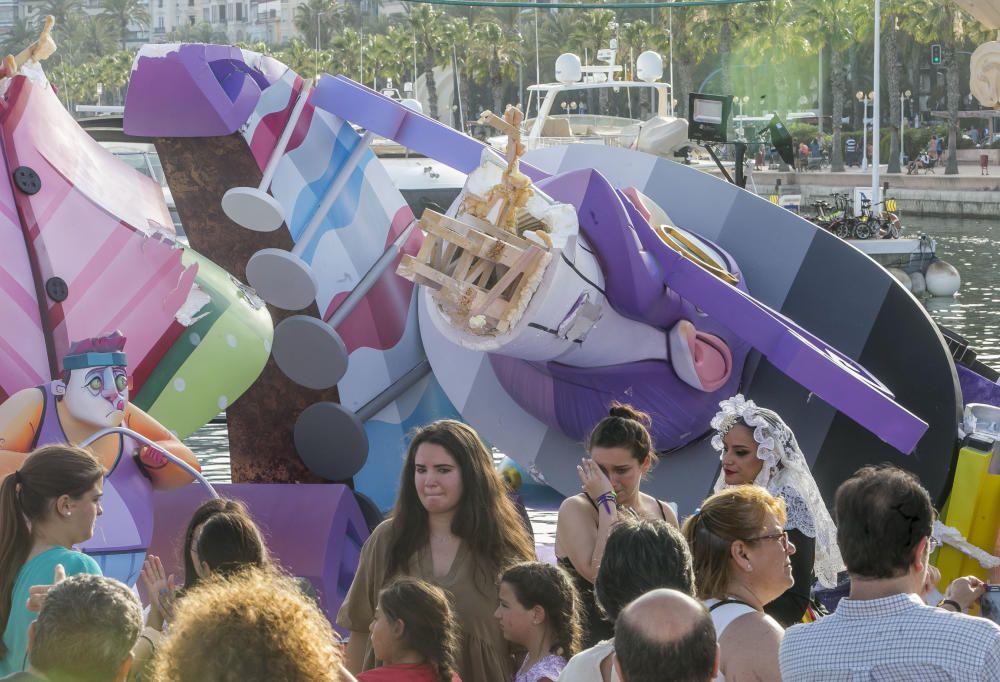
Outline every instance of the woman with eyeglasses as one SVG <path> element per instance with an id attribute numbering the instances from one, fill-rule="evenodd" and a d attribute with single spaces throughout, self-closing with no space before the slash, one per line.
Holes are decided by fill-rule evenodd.
<path id="1" fill-rule="evenodd" d="M 785 518 L 785 503 L 759 486 L 743 485 L 726 489 L 709 497 L 695 513 L 684 522 L 684 534 L 692 553 L 698 595 L 710 610 L 720 650 L 720 673 L 716 680 L 741 680 L 746 679 L 781 680 L 778 659 L 779 647 L 784 631 L 780 624 L 764 612 L 765 605 L 777 598 L 793 585 L 791 558 L 797 550 L 784 530 Z"/>
<path id="2" fill-rule="evenodd" d="M 766 612 L 784 627 L 806 620 L 814 619 L 815 613 L 810 613 L 812 585 L 817 581 L 825 588 L 837 586 L 839 572 L 845 570 L 836 538 L 836 527 L 825 505 L 808 465 L 792 431 L 776 412 L 760 407 L 740 394 L 720 403 L 720 410 L 710 423 L 715 432 L 711 444 L 720 452 L 721 470 L 714 489 L 719 491 L 731 486 L 756 484 L 784 501 L 786 510 L 785 529 L 797 549 L 792 559 L 794 586 L 767 606 Z"/>

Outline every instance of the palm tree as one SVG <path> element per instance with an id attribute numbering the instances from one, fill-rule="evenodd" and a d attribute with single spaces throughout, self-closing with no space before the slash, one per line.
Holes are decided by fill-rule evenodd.
<path id="1" fill-rule="evenodd" d="M 882 43 L 885 49 L 885 59 L 887 67 L 889 108 L 890 144 L 887 173 L 901 173 L 900 155 L 902 131 L 898 125 L 901 119 L 900 100 L 902 68 L 899 57 L 899 28 L 900 14 L 903 9 L 901 0 L 890 0 L 885 7 L 884 28 Z"/>
<path id="2" fill-rule="evenodd" d="M 99 0 L 104 15 L 110 18 L 118 29 L 122 47 L 124 50 L 129 34 L 129 26 L 136 25 L 141 30 L 149 25 L 150 19 L 148 11 L 140 0 Z"/>
<path id="3" fill-rule="evenodd" d="M 844 172 L 841 138 L 842 116 L 847 92 L 844 69 L 843 50 L 855 42 L 861 26 L 866 25 L 871 16 L 866 3 L 861 0 L 825 0 L 818 2 L 799 0 L 794 14 L 797 25 L 817 48 L 821 46 L 829 50 L 831 57 L 830 79 L 832 98 L 832 139 L 831 171 Z"/>
<path id="4" fill-rule="evenodd" d="M 64 34 L 63 40 L 69 53 L 73 55 L 77 62 L 85 62 L 114 53 L 118 49 L 117 40 L 117 31 L 109 17 L 103 15 L 91 16 L 84 15 L 77 18 Z"/>
<path id="5" fill-rule="evenodd" d="M 37 39 L 37 32 L 28 18 L 16 18 L 13 23 L 10 30 L 4 35 L 0 44 L 0 49 L 5 54 L 16 54 L 27 47 Z"/>
<path id="6" fill-rule="evenodd" d="M 346 5 L 339 4 L 334 0 L 309 0 L 295 7 L 294 18 L 295 27 L 302 33 L 307 45 L 321 49 L 329 44 L 332 36 L 343 30 L 346 13 Z"/>
<path id="7" fill-rule="evenodd" d="M 520 36 L 507 34 L 499 23 L 487 22 L 475 24 L 471 37 L 468 67 L 474 79 L 488 85 L 492 99 L 492 110 L 500 116 L 504 110 L 504 83 L 516 79 L 517 67 L 522 61 L 520 53 Z"/>
<path id="8" fill-rule="evenodd" d="M 471 45 L 472 29 L 466 20 L 459 18 L 449 22 L 443 31 L 443 37 L 446 45 L 450 46 L 453 59 L 453 67 L 457 70 L 456 79 L 459 91 L 457 94 L 460 99 L 459 103 L 466 122 L 475 118 L 471 109 L 470 53 L 474 50 Z"/>
<path id="9" fill-rule="evenodd" d="M 444 14 L 433 9 L 430 5 L 423 4 L 410 9 L 408 16 L 411 27 L 414 32 L 419 52 L 422 56 L 422 68 L 425 76 L 429 105 L 429 116 L 434 119 L 438 119 L 438 99 L 435 79 L 433 70 L 436 63 L 442 61 L 440 49 L 443 45 L 442 37 L 442 30 L 448 21 Z"/>
<path id="10" fill-rule="evenodd" d="M 64 31 L 70 29 L 75 21 L 79 18 L 82 13 L 82 3 L 78 0 L 46 0 L 40 7 L 37 16 L 44 17 L 51 14 L 55 20 L 55 29 Z"/>
<path id="11" fill-rule="evenodd" d="M 942 47 L 942 66 L 945 71 L 947 108 L 948 112 L 948 140 L 947 147 L 949 151 L 945 174 L 958 174 L 957 148 L 959 129 L 958 111 L 960 100 L 957 50 L 962 39 L 980 39 L 986 35 L 985 29 L 951 3 L 939 3 L 934 0 L 911 0 L 903 25 L 912 32 L 917 41 L 924 44 L 940 43 Z"/>

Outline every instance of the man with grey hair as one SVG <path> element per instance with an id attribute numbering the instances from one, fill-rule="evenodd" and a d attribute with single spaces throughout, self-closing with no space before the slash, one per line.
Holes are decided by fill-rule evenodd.
<path id="1" fill-rule="evenodd" d="M 653 590 L 637 598 L 622 610 L 615 624 L 615 667 L 622 682 L 659 682 L 666 679 L 675 682 L 709 682 L 718 674 L 718 649 L 714 627 L 710 614 L 700 602 L 679 591 L 665 588 Z"/>
<path id="2" fill-rule="evenodd" d="M 127 677 L 132 661 L 131 651 L 142 629 L 142 610 L 138 599 L 125 585 L 113 579 L 101 576 L 80 574 L 69 578 L 52 587 L 46 594 L 37 620 L 31 624 L 28 635 L 28 654 L 29 670 L 2 679 L 22 681 L 41 680 L 48 682 L 123 682 Z"/>

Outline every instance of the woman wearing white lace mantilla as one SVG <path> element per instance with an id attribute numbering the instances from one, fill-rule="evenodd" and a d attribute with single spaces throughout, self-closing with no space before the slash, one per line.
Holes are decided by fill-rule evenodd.
<path id="1" fill-rule="evenodd" d="M 787 516 L 785 530 L 798 550 L 791 558 L 795 583 L 786 593 L 765 607 L 765 612 L 786 627 L 801 621 L 810 604 L 810 591 L 814 576 L 825 588 L 837 585 L 837 574 L 845 569 L 837 543 L 836 529 L 805 459 L 791 430 L 776 412 L 762 408 L 738 394 L 720 403 L 720 410 L 711 421 L 711 426 L 716 432 L 711 441 L 714 448 L 721 453 L 721 472 L 713 490 L 718 491 L 730 486 L 755 483 L 785 501 Z"/>

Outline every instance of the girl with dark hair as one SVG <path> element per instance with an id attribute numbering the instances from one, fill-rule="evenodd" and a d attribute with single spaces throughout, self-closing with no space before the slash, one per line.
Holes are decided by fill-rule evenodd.
<path id="1" fill-rule="evenodd" d="M 204 525 L 214 516 L 224 513 L 241 515 L 250 519 L 250 513 L 242 501 L 223 498 L 213 498 L 200 505 L 193 514 L 186 529 L 184 538 L 182 559 L 184 564 L 184 590 L 192 589 L 200 580 L 193 558 L 197 548 Z"/>
<path id="2" fill-rule="evenodd" d="M 364 545 L 355 579 L 337 616 L 337 624 L 351 632 L 346 651 L 346 665 L 353 674 L 373 667 L 375 660 L 367 627 L 374 618 L 379 590 L 398 577 L 412 576 L 442 587 L 452 595 L 460 645 L 458 673 L 464 679 L 480 682 L 505 682 L 510 679 L 507 645 L 492 614 L 496 606 L 497 582 L 504 569 L 514 563 L 534 559 L 534 547 L 506 492 L 504 482 L 494 467 L 488 450 L 472 427 L 456 421 L 442 419 L 418 430 L 410 443 L 401 476 L 400 491 L 391 518 L 378 526 Z"/>
<path id="3" fill-rule="evenodd" d="M 29 625 L 38 615 L 26 609 L 31 586 L 52 584 L 58 572 L 67 576 L 83 573 L 101 575 L 101 570 L 94 559 L 71 548 L 93 537 L 96 518 L 102 514 L 101 500 L 105 472 L 94 456 L 85 450 L 65 445 L 49 445 L 30 454 L 18 470 L 5 478 L 0 486 L 0 617 L 5 625 L 3 640 L 0 644 L 0 677 L 25 669 Z"/>
<path id="4" fill-rule="evenodd" d="M 200 505 L 193 514 L 185 531 L 181 558 L 185 568 L 183 590 L 188 590 L 194 587 L 201 579 L 194 560 L 204 525 L 212 518 L 221 514 L 240 515 L 253 524 L 246 506 L 241 501 L 222 498 L 213 498 Z M 162 631 L 164 622 L 169 616 L 176 589 L 173 575 L 167 576 L 158 556 L 150 554 L 146 558 L 141 574 L 150 602 L 150 609 L 147 619 L 147 627 L 157 631 Z M 266 547 L 263 551 L 266 557 Z"/>
<path id="5" fill-rule="evenodd" d="M 454 670 L 458 643 L 453 612 L 444 591 L 424 581 L 412 578 L 401 578 L 380 592 L 374 618 L 369 629 L 375 657 L 383 666 L 360 673 L 356 678 L 361 682 L 461 682 Z"/>
<path id="6" fill-rule="evenodd" d="M 668 504 L 640 491 L 640 482 L 657 460 L 649 430 L 650 420 L 648 415 L 624 404 L 613 402 L 609 410 L 609 415 L 595 426 L 588 439 L 587 448 L 590 458 L 584 458 L 578 468 L 583 494 L 567 498 L 559 508 L 555 544 L 555 553 L 559 563 L 574 579 L 583 605 L 584 647 L 590 647 L 613 636 L 612 627 L 602 616 L 594 601 L 593 588 L 611 527 L 622 518 L 661 519 L 678 528 L 677 516 Z"/>
<path id="7" fill-rule="evenodd" d="M 236 500 L 217 498 L 203 503 L 193 514 L 185 533 L 183 547 L 183 558 L 185 566 L 185 579 L 183 588 L 176 587 L 174 575 L 167 575 L 158 556 L 147 555 L 141 574 L 150 605 L 146 626 L 134 651 L 133 671 L 138 671 L 146 666 L 160 644 L 165 622 L 172 620 L 175 600 L 212 575 L 230 576 L 247 568 L 267 568 L 270 564 L 269 554 L 263 537 L 244 504 Z"/>
<path id="8" fill-rule="evenodd" d="M 499 590 L 499 605 L 495 613 L 506 640 L 528 650 L 513 682 L 556 682 L 568 659 L 578 652 L 580 643 L 579 605 L 575 587 L 566 572 L 554 565 L 538 562 L 526 562 L 512 567 L 503 574 Z"/>

